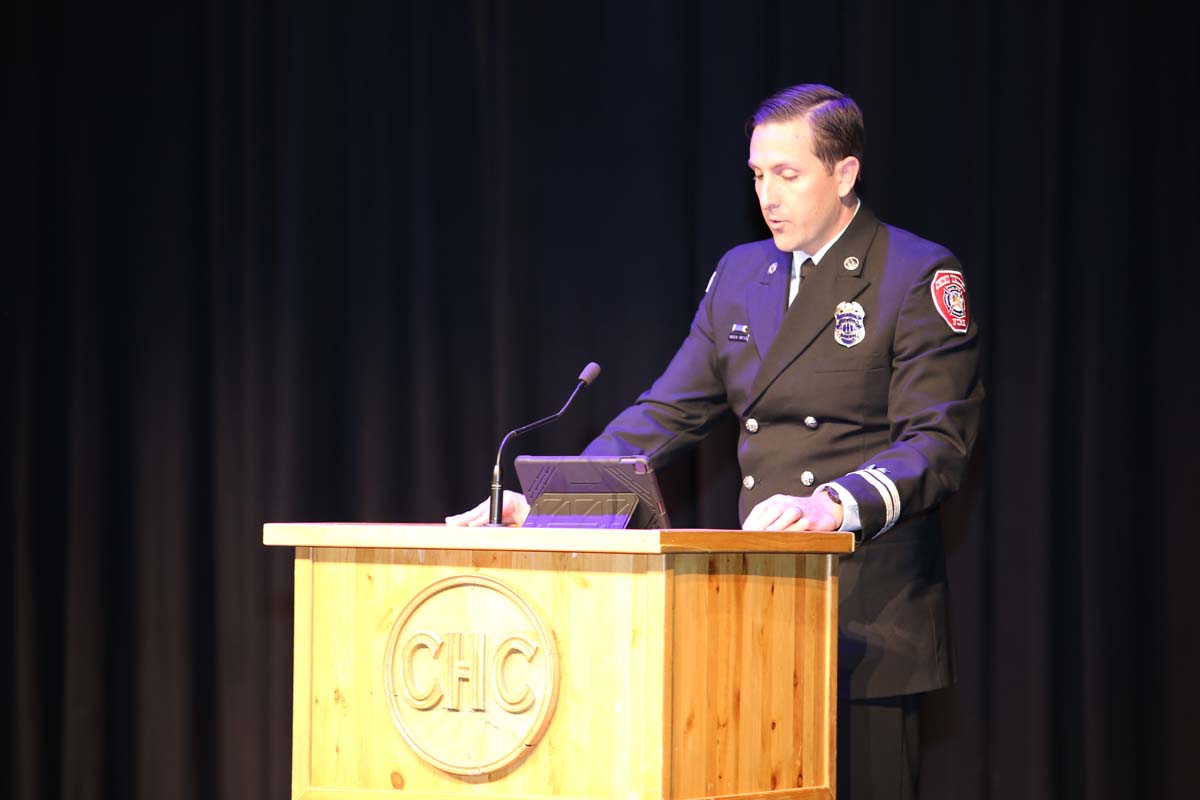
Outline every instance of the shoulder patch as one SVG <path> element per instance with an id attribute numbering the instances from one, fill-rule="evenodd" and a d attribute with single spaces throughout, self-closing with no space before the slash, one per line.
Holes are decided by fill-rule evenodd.
<path id="1" fill-rule="evenodd" d="M 962 273 L 956 270 L 943 269 L 936 271 L 931 282 L 931 292 L 934 305 L 937 311 L 953 332 L 962 334 L 967 332 L 969 325 L 969 316 L 966 289 Z"/>

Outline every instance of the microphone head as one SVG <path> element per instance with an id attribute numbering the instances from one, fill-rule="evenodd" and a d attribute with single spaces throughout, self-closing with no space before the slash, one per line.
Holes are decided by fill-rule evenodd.
<path id="1" fill-rule="evenodd" d="M 583 385 L 588 386 L 599 376 L 601 369 L 597 363 L 593 362 L 589 362 L 579 375 L 578 379 Z"/>

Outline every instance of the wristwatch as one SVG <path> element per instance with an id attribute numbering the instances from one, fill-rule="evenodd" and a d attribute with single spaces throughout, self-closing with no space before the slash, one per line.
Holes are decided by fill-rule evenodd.
<path id="1" fill-rule="evenodd" d="M 827 486 L 821 489 L 834 503 L 840 506 L 842 502 L 838 493 L 834 488 Z"/>

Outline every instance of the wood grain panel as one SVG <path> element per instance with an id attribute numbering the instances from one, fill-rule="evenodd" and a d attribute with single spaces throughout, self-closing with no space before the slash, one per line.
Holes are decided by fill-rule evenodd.
<path id="1" fill-rule="evenodd" d="M 310 716 L 311 772 L 304 786 L 324 790 L 390 791 L 402 788 L 405 796 L 570 797 L 589 798 L 661 796 L 664 769 L 660 745 L 663 728 L 662 660 L 662 556 L 459 551 L 425 551 L 321 548 L 313 551 L 311 587 L 312 610 L 309 652 L 297 652 L 297 664 L 311 663 L 311 686 L 296 714 Z M 543 738 L 524 759 L 498 772 L 478 777 L 450 775 L 428 764 L 409 749 L 391 718 L 384 685 L 386 643 L 394 622 L 410 598 L 435 581 L 455 574 L 489 574 L 515 588 L 543 617 L 553 631 L 561 661 L 561 686 L 557 707 Z"/>
<path id="2" fill-rule="evenodd" d="M 831 660 L 837 656 L 826 626 L 836 620 L 836 584 L 830 584 L 831 557 L 827 556 L 751 555 L 674 556 L 674 610 L 673 614 L 671 796 L 677 798 L 745 796 L 766 791 L 777 797 L 796 796 L 795 791 L 831 786 L 833 749 L 830 692 L 835 689 L 836 671 Z"/>

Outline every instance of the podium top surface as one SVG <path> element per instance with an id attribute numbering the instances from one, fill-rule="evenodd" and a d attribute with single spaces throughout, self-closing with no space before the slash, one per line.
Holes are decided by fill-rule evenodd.
<path id="1" fill-rule="evenodd" d="M 802 533 L 699 529 L 672 529 L 656 530 L 489 527 L 467 528 L 428 524 L 327 523 L 268 523 L 263 526 L 264 545 L 306 547 L 532 551 L 653 554 L 723 552 L 752 553 L 848 554 L 854 552 L 854 535 L 850 533 Z"/>

